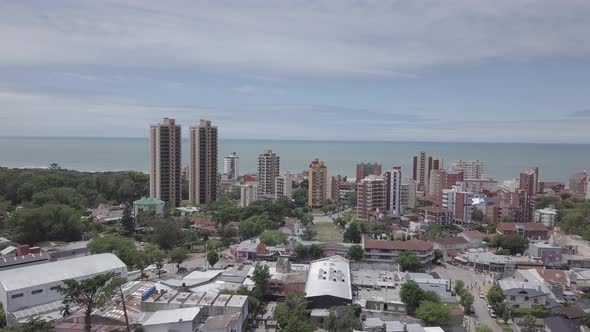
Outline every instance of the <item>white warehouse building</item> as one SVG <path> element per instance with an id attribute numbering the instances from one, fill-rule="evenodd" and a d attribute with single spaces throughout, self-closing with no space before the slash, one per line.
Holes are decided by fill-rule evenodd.
<path id="1" fill-rule="evenodd" d="M 58 291 L 64 280 L 72 279 L 79 280 L 87 279 L 104 273 L 113 272 L 116 276 L 127 277 L 127 266 L 114 254 L 106 253 L 41 264 L 22 267 L 4 271 L 0 271 L 0 301 L 3 305 L 8 318 L 11 313 L 13 318 L 19 318 L 15 313 L 22 310 L 60 301 L 64 298 Z"/>

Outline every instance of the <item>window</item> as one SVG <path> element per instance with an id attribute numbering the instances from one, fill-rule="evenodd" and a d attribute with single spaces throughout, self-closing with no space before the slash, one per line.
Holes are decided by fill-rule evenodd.
<path id="1" fill-rule="evenodd" d="M 34 290 L 30 293 L 33 294 L 38 294 L 43 292 L 43 289 L 37 289 L 39 290 Z"/>
<path id="2" fill-rule="evenodd" d="M 524 298 L 525 301 L 528 301 L 529 299 L 528 295 L 527 297 L 526 295 Z"/>
<path id="3" fill-rule="evenodd" d="M 13 299 L 22 297 L 25 295 L 22 293 L 17 293 L 19 294 L 15 294 L 10 297 Z"/>
<path id="4" fill-rule="evenodd" d="M 513 301 L 517 300 L 516 299 L 516 297 L 514 296 L 510 296 L 510 300 Z"/>
<path id="5" fill-rule="evenodd" d="M 61 287 L 59 284 L 58 286 L 54 286 L 49 289 L 53 291 L 55 290 L 56 291 L 60 291 L 58 290 L 62 288 Z"/>

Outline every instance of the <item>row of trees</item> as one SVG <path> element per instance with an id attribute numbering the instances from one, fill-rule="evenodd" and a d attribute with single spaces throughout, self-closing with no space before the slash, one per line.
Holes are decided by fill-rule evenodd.
<path id="1" fill-rule="evenodd" d="M 464 313 L 466 314 L 470 313 L 471 307 L 474 301 L 474 296 L 466 289 L 463 281 L 459 280 L 455 283 L 454 290 L 456 295 L 457 294 L 460 298 L 460 303 L 463 307 L 464 309 Z"/>

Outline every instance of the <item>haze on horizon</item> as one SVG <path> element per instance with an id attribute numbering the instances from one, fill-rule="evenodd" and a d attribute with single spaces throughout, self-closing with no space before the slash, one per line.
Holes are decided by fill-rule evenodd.
<path id="1" fill-rule="evenodd" d="M 169 115 L 186 128 L 204 117 L 219 126 L 222 138 L 421 141 L 590 143 L 590 10 L 590 1 L 513 0 L 445 1 L 228 1 L 120 1 L 31 1 L 0 1 L 0 136 L 72 136 L 147 137 L 149 124 Z"/>

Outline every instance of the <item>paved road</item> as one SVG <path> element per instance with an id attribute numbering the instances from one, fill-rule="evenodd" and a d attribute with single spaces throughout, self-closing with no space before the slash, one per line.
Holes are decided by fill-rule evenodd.
<path id="1" fill-rule="evenodd" d="M 447 264 L 445 268 L 437 266 L 431 271 L 436 272 L 443 278 L 452 280 L 453 283 L 458 280 L 462 280 L 468 289 L 473 295 L 475 299 L 473 305 L 475 312 L 474 319 L 471 319 L 467 331 L 471 332 L 475 331 L 475 321 L 478 321 L 480 324 L 489 326 L 495 332 L 502 332 L 502 329 L 496 321 L 489 314 L 486 301 L 479 297 L 480 292 L 487 293 L 487 289 L 492 286 L 490 277 L 473 271 Z"/>

